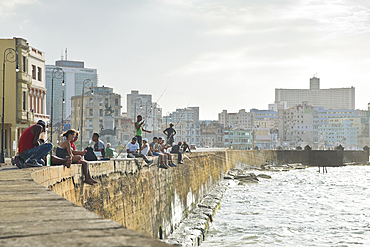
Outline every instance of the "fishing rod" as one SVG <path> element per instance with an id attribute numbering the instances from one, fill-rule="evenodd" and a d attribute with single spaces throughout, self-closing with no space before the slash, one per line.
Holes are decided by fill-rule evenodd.
<path id="1" fill-rule="evenodd" d="M 204 172 L 211 177 L 213 177 L 201 167 L 199 166 L 188 157 L 187 155 L 183 154 L 184 156 L 199 168 L 202 170 L 204 171 L 202 172 Z"/>

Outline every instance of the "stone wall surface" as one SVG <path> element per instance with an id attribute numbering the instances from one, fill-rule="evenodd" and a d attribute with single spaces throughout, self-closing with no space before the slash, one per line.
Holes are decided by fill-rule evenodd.
<path id="1" fill-rule="evenodd" d="M 27 241 L 37 241 L 43 239 L 58 246 L 69 245 L 93 245 L 100 246 L 103 240 L 111 244 L 106 246 L 162 246 L 160 242 L 152 241 L 148 236 L 156 238 L 166 238 L 202 198 L 222 180 L 225 172 L 237 166 L 254 165 L 260 166 L 270 162 L 285 164 L 298 163 L 319 165 L 340 162 L 368 162 L 368 151 L 345 151 L 291 150 L 248 150 L 243 151 L 228 150 L 186 154 L 183 165 L 165 170 L 158 168 L 158 159 L 154 158 L 154 163 L 149 166 L 140 159 L 120 159 L 90 163 L 91 175 L 100 182 L 94 186 L 84 185 L 81 165 L 73 165 L 69 168 L 59 166 L 17 170 L 0 167 L 0 245 L 13 245 L 26 246 Z M 136 231 L 141 233 L 131 232 L 124 227 Z M 106 221 L 100 217 L 111 220 Z M 176 155 L 172 156 L 176 161 Z M 114 244 L 121 241 L 121 244 Z"/>
<path id="2" fill-rule="evenodd" d="M 60 166 L 47 168 L 36 172 L 32 175 L 35 180 L 68 200 L 93 212 L 105 218 L 113 220 L 130 229 L 151 235 L 157 238 L 163 238 L 169 235 L 185 216 L 187 211 L 191 210 L 205 195 L 212 188 L 223 178 L 224 172 L 234 166 L 233 162 L 228 162 L 225 158 L 226 152 L 212 152 L 208 153 L 195 153 L 187 154 L 189 159 L 184 158 L 184 163 L 175 168 L 167 169 L 158 169 L 158 159 L 150 167 L 140 159 L 119 159 L 102 162 L 90 162 L 91 173 L 99 183 L 93 186 L 83 185 L 80 166 L 73 166 L 69 169 Z M 176 160 L 176 154 L 173 159 Z"/>

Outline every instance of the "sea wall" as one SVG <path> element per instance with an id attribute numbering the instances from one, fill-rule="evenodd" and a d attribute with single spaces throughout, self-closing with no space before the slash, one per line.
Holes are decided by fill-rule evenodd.
<path id="1" fill-rule="evenodd" d="M 239 151 L 235 150 L 213 152 L 200 152 L 188 154 L 184 157 L 184 164 L 166 170 L 158 168 L 158 161 L 157 157 L 149 167 L 142 159 L 118 159 L 90 163 L 91 175 L 100 182 L 93 186 L 85 185 L 82 181 L 82 174 L 81 165 L 72 165 L 70 169 L 63 166 L 48 167 L 37 169 L 32 173 L 32 178 L 36 181 L 75 204 L 83 207 L 107 219 L 114 220 L 129 229 L 141 232 L 160 239 L 167 237 L 204 196 L 222 180 L 225 172 L 235 167 L 242 167 L 247 164 L 260 166 L 270 162 L 286 164 L 291 163 L 301 163 L 311 165 L 320 165 L 325 164 L 326 166 L 342 164 L 344 160 L 348 162 L 368 162 L 368 151 L 339 151 L 335 150 L 315 152 L 318 150 L 264 150 L 260 151 L 254 150 Z M 176 161 L 177 155 L 172 155 Z"/>
<path id="2" fill-rule="evenodd" d="M 158 168 L 158 158 L 149 166 L 140 159 L 120 159 L 90 163 L 91 174 L 99 183 L 93 186 L 85 185 L 82 181 L 81 165 L 74 165 L 69 169 L 62 166 L 50 167 L 34 172 L 32 176 L 34 180 L 72 202 L 108 219 L 116 221 L 129 229 L 145 233 L 157 238 L 163 238 L 169 235 L 185 216 L 205 195 L 211 189 L 222 179 L 224 172 L 234 167 L 233 162 L 227 162 L 226 152 L 188 153 L 189 159 L 184 158 L 184 163 L 178 167 L 165 170 Z M 178 155 L 173 155 L 175 161 Z"/>

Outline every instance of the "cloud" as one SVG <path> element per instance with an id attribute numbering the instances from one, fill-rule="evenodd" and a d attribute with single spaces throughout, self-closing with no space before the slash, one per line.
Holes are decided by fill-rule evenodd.
<path id="1" fill-rule="evenodd" d="M 39 2 L 39 0 L 0 0 L 0 18 L 7 18 L 7 17 L 16 15 L 16 12 L 17 8 L 22 6 L 27 5 L 34 4 Z"/>

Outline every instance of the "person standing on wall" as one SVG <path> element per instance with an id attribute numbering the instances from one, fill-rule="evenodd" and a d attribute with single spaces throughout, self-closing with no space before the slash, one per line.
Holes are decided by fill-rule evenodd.
<path id="1" fill-rule="evenodd" d="M 141 149 L 142 145 L 142 132 L 152 133 L 150 132 L 152 131 L 145 130 L 143 127 L 145 121 L 143 120 L 141 115 L 138 115 L 137 118 L 137 120 L 134 125 L 136 131 L 135 136 L 139 145 L 139 149 Z"/>
<path id="2" fill-rule="evenodd" d="M 167 142 L 166 144 L 170 145 L 171 147 L 174 141 L 174 136 L 176 135 L 176 131 L 173 127 L 174 125 L 175 124 L 171 123 L 169 124 L 169 128 L 166 128 L 163 132 L 167 137 Z"/>

